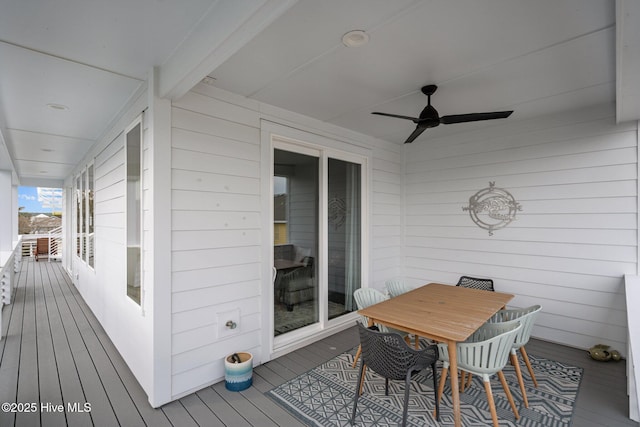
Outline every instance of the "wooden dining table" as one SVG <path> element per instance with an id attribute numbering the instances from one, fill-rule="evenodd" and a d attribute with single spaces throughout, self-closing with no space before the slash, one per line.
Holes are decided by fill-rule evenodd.
<path id="1" fill-rule="evenodd" d="M 380 324 L 447 344 L 449 356 L 454 426 L 461 427 L 461 421 L 457 363 L 457 343 L 465 340 L 494 314 L 505 306 L 515 296 L 510 294 L 467 288 L 445 284 L 429 283 L 406 293 L 360 310 L 359 314 L 369 319 L 369 325 Z"/>

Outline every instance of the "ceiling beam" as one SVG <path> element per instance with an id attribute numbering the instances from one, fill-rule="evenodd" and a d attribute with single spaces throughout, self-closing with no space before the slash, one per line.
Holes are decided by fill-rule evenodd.
<path id="1" fill-rule="evenodd" d="M 297 0 L 221 0 L 215 2 L 199 23 L 171 57 L 160 67 L 159 80 L 159 95 L 163 98 L 178 99 L 209 74 L 296 3 Z"/>
<path id="2" fill-rule="evenodd" d="M 631 120 L 640 120 L 640 2 L 636 0 L 616 0 L 616 119 L 618 123 Z"/>
<path id="3" fill-rule="evenodd" d="M 2 130 L 5 128 L 0 128 L 0 170 L 6 170 L 11 171 L 12 177 L 12 185 L 19 185 L 20 183 L 13 161 L 9 153 Z"/>

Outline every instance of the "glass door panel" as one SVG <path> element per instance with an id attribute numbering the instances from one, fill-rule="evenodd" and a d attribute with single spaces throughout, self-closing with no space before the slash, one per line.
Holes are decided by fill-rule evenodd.
<path id="1" fill-rule="evenodd" d="M 274 268 L 276 272 L 274 280 L 274 337 L 295 330 L 319 321 L 318 288 L 318 274 L 319 210 L 318 206 L 319 194 L 319 158 L 283 150 L 274 149 L 274 186 L 273 190 L 274 200 Z"/>
<path id="2" fill-rule="evenodd" d="M 353 292 L 361 286 L 361 165 L 345 161 L 328 158 L 328 220 L 328 318 L 332 319 L 346 313 L 357 310 L 353 297 Z"/>

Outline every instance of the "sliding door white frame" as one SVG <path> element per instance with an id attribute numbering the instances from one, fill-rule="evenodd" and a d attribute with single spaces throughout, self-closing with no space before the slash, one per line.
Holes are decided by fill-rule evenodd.
<path id="1" fill-rule="evenodd" d="M 262 192 L 263 266 L 263 318 L 262 327 L 265 352 L 264 361 L 274 358 L 352 326 L 358 317 L 355 312 L 328 320 L 328 265 L 328 205 L 328 159 L 331 158 L 361 165 L 361 280 L 362 286 L 366 288 L 369 278 L 369 202 L 370 150 L 326 137 L 263 121 L 262 126 Z M 278 336 L 274 338 L 273 333 L 274 303 L 274 288 L 271 279 L 271 267 L 273 263 L 273 197 L 274 149 L 289 151 L 319 158 L 319 208 L 318 283 L 318 298 L 320 302 L 319 322 Z"/>

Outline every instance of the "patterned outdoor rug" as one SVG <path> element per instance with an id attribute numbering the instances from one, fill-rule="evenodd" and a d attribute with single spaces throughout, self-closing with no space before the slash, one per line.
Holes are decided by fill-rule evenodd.
<path id="1" fill-rule="evenodd" d="M 507 366 L 504 372 L 520 414 L 520 419 L 516 421 L 498 378 L 492 378 L 492 387 L 500 426 L 563 427 L 570 426 L 583 369 L 575 366 L 568 366 L 558 362 L 529 355 L 539 386 L 535 388 L 522 362 L 523 374 L 530 408 L 524 407 L 513 367 Z M 267 394 L 303 422 L 311 426 L 349 426 L 359 366 L 355 369 L 351 367 L 355 353 L 353 349 L 271 390 Z M 359 400 L 355 426 L 395 426 L 401 424 L 404 393 L 404 381 L 390 381 L 389 396 L 384 393 L 384 379 L 368 370 L 363 393 Z M 448 381 L 440 405 L 440 423 L 436 422 L 432 415 L 434 407 L 431 370 L 429 369 L 414 377 L 411 387 L 407 426 L 438 425 L 443 426 L 453 425 L 451 394 Z M 475 376 L 471 385 L 461 396 L 462 425 L 467 426 L 483 426 L 492 425 L 491 417 L 482 380 Z"/>

